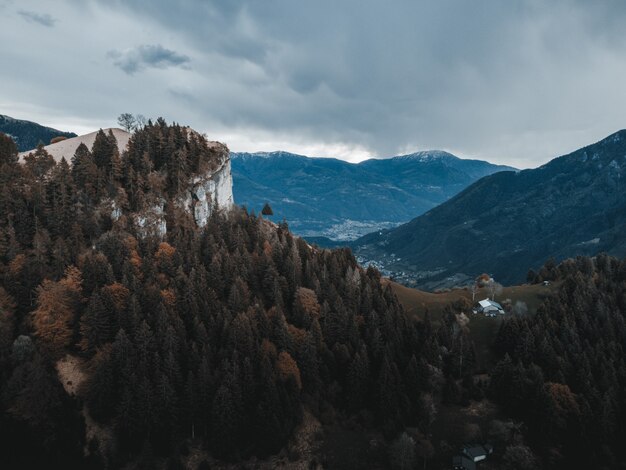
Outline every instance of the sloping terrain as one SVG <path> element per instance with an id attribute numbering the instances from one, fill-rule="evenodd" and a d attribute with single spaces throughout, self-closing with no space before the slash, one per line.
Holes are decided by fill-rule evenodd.
<path id="1" fill-rule="evenodd" d="M 626 131 L 620 131 L 597 143 L 558 158 L 536 169 L 520 171 L 505 171 L 483 178 L 450 200 L 425 214 L 395 229 L 370 234 L 354 242 L 355 249 L 362 258 L 379 261 L 389 271 L 406 273 L 405 279 L 418 286 L 439 279 L 472 277 L 483 272 L 492 273 L 499 282 L 515 284 L 525 279 L 528 268 L 538 268 L 550 257 L 561 259 L 578 255 L 594 255 L 600 252 L 607 252 L 616 256 L 626 256 L 626 186 L 621 175 L 626 172 Z"/>
<path id="2" fill-rule="evenodd" d="M 48 145 L 52 138 L 61 136 L 69 138 L 77 136 L 75 133 L 65 132 L 41 125 L 30 121 L 15 119 L 11 117 L 0 114 L 0 132 L 7 134 L 14 140 L 18 147 L 19 151 L 24 151 L 35 148 L 41 142 Z"/>
<path id="3" fill-rule="evenodd" d="M 269 202 L 273 209 L 276 222 L 285 218 L 296 233 L 305 236 L 324 236 L 334 240 L 353 239 L 377 229 L 394 227 L 430 209 L 453 196 L 480 177 L 510 168 L 494 165 L 482 161 L 460 159 L 446 152 L 428 151 L 389 159 L 369 160 L 356 164 L 329 158 L 313 158 L 282 152 L 260 153 L 232 153 L 235 201 L 259 212 L 265 202 Z"/>
<path id="4" fill-rule="evenodd" d="M 83 143 L 90 149 L 92 148 L 99 130 L 83 135 L 77 136 L 52 144 L 43 147 L 57 162 L 64 158 L 69 162 L 80 144 Z M 131 135 L 130 133 L 118 128 L 110 128 L 103 131 L 108 135 L 110 131 L 116 139 L 118 147 L 120 153 L 125 150 Z M 35 149 L 31 148 L 26 151 L 20 153 L 21 158 Z"/>

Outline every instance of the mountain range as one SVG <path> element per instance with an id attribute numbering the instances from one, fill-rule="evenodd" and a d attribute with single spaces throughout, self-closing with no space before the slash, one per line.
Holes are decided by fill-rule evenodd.
<path id="1" fill-rule="evenodd" d="M 275 221 L 286 219 L 293 231 L 320 245 L 350 244 L 362 263 L 371 263 L 404 284 L 430 289 L 465 283 L 485 271 L 504 284 L 524 281 L 529 268 L 538 268 L 550 257 L 561 259 L 578 255 L 594 255 L 603 251 L 616 256 L 626 256 L 626 199 L 622 177 L 626 164 L 626 131 L 620 131 L 599 142 L 553 160 L 539 168 L 521 171 L 476 160 L 461 159 L 442 151 L 428 151 L 385 159 L 372 159 L 356 164 L 329 158 L 311 158 L 285 152 L 231 153 L 234 201 L 259 213 L 266 201 L 272 206 Z M 59 135 L 73 136 L 29 122 L 0 116 L 0 125 L 19 143 L 38 141 Z M 74 141 L 69 140 L 47 148 L 66 147 Z"/>
<path id="2" fill-rule="evenodd" d="M 477 160 L 461 159 L 444 151 L 427 151 L 386 159 L 372 159 L 356 164 L 332 158 L 311 158 L 284 152 L 256 153 L 231 153 L 235 202 L 258 212 L 267 201 L 273 209 L 275 221 L 286 219 L 294 233 L 307 237 L 326 237 L 333 240 L 348 240 L 382 228 L 392 228 L 427 211 L 450 198 L 481 177 L 511 168 Z"/>
<path id="3" fill-rule="evenodd" d="M 622 130 L 594 144 L 553 160 L 539 168 L 520 171 L 505 171 L 484 177 L 441 205 L 397 228 L 369 234 L 354 242 L 353 247 L 363 261 L 374 260 L 379 267 L 397 274 L 404 283 L 428 287 L 462 282 L 486 271 L 504 284 L 524 281 L 529 268 L 538 268 L 550 257 L 561 259 L 578 255 L 594 255 L 602 251 L 617 256 L 626 256 L 626 184 L 621 175 L 626 173 L 626 131 Z"/>
<path id="4" fill-rule="evenodd" d="M 72 138 L 78 135 L 71 132 L 65 132 L 41 125 L 31 121 L 15 119 L 11 117 L 0 114 L 0 132 L 9 135 L 16 143 L 20 152 L 34 149 L 41 141 L 44 145 L 48 145 L 53 138 L 60 137 Z"/>

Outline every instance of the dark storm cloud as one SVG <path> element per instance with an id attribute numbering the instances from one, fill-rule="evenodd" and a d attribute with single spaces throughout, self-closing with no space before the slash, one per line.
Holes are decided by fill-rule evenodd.
<path id="1" fill-rule="evenodd" d="M 358 149 L 361 154 L 384 156 L 426 148 L 439 148 L 519 166 L 532 166 L 626 126 L 626 90 L 622 84 L 626 71 L 626 2 L 615 0 L 584 1 L 580 0 L 482 0 L 476 3 L 465 0 L 321 0 L 314 2 L 287 0 L 239 0 L 229 1 L 183 0 L 67 0 L 63 25 L 86 24 L 79 34 L 85 45 L 71 42 L 73 63 L 92 64 L 95 43 L 102 58 L 108 52 L 109 61 L 129 75 L 154 67 L 172 69 L 142 86 L 134 76 L 116 83 L 109 106 L 123 106 L 128 99 L 144 114 L 163 115 L 229 136 L 231 149 L 240 149 L 240 137 L 250 136 L 267 146 L 290 145 L 289 150 L 298 151 L 298 145 L 325 144 L 331 157 L 333 148 Z M 91 86 L 92 82 L 68 75 L 62 85 Z M 76 100 L 75 115 L 90 100 Z M 127 49 L 134 44 L 162 44 L 169 47 L 149 46 Z M 55 66 L 66 59 L 56 57 Z M 193 56 L 193 70 L 188 69 Z"/>
<path id="2" fill-rule="evenodd" d="M 21 10 L 18 12 L 26 21 L 37 23 L 43 26 L 49 27 L 53 27 L 57 21 L 56 19 L 49 14 L 45 13 L 38 13 L 33 11 Z"/>
<path id="3" fill-rule="evenodd" d="M 163 68 L 180 66 L 187 67 L 190 61 L 190 57 L 165 48 L 160 45 L 143 45 L 124 51 L 112 50 L 107 53 L 107 57 L 113 60 L 114 65 L 131 75 L 138 71 L 151 67 L 156 68 Z"/>

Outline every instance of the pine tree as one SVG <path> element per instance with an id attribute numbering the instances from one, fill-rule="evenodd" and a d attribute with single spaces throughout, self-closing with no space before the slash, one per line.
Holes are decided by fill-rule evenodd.
<path id="1" fill-rule="evenodd" d="M 266 216 L 271 216 L 274 214 L 272 209 L 268 202 L 267 201 L 264 205 L 261 213 Z"/>
<path id="2" fill-rule="evenodd" d="M 13 140 L 8 136 L 0 131 L 0 169 L 4 165 L 15 165 L 18 161 L 18 150 L 17 146 Z"/>
<path id="3" fill-rule="evenodd" d="M 95 292 L 91 297 L 85 312 L 81 320 L 80 332 L 83 339 L 81 345 L 82 349 L 93 354 L 102 345 L 112 340 L 115 332 L 115 322 L 110 311 L 105 306 L 99 293 Z"/>

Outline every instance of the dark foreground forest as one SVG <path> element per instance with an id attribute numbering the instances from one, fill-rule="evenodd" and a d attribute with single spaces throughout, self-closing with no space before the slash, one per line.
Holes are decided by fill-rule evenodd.
<path id="1" fill-rule="evenodd" d="M 446 467 L 453 442 L 433 441 L 431 429 L 439 410 L 452 410 L 487 401 L 498 405 L 501 430 L 483 434 L 496 445 L 490 468 L 625 468 L 626 408 L 626 262 L 603 256 L 573 260 L 543 269 L 543 278 L 562 282 L 558 295 L 547 300 L 535 316 L 512 317 L 503 323 L 493 348 L 500 360 L 492 371 L 484 371 L 458 313 L 465 306 L 451 306 L 440 324 L 408 318 L 389 287 L 382 284 L 377 270 L 360 268 L 349 250 L 320 250 L 291 235 L 286 224 L 276 226 L 242 209 L 213 213 L 204 228 L 198 228 L 189 212 L 175 204 L 190 178 L 211 168 L 215 156 L 204 138 L 185 128 L 159 120 L 134 133 L 127 151 L 120 156 L 112 136 L 100 133 L 92 150 L 81 145 L 72 161 L 56 163 L 42 148 L 19 164 L 14 143 L 0 134 L 0 450 L 2 468 L 183 468 L 191 448 L 205 453 L 204 469 L 218 462 L 246 462 L 254 456 L 264 459 L 288 447 L 298 427 L 309 414 L 329 428 L 350 426 L 363 434 L 380 436 L 379 451 L 369 463 L 375 468 Z M 167 234 L 145 233 L 140 222 L 156 199 L 164 201 Z M 76 385 L 63 374 L 67 363 L 75 364 Z M 322 452 L 309 464 L 333 468 Z"/>

